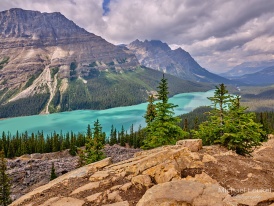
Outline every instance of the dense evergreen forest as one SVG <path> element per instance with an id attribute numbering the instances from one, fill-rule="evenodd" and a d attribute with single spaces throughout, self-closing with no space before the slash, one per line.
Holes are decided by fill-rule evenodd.
<path id="1" fill-rule="evenodd" d="M 85 146 L 86 142 L 90 135 L 89 129 L 91 127 L 88 125 L 87 133 L 77 133 L 69 132 L 65 134 L 53 132 L 51 135 L 45 135 L 41 132 L 33 133 L 29 134 L 26 132 L 19 134 L 17 131 L 16 135 L 12 135 L 8 133 L 3 132 L 0 139 L 0 151 L 3 150 L 5 157 L 11 158 L 20 156 L 24 154 L 41 153 L 45 153 L 61 151 L 69 148 L 71 155 L 77 155 L 77 149 Z M 135 148 L 139 148 L 142 146 L 142 142 L 144 138 L 144 131 L 140 125 L 138 131 L 134 131 L 132 124 L 129 132 L 125 131 L 124 127 L 120 128 L 120 131 L 113 127 L 109 128 L 111 130 L 109 138 L 104 134 L 106 133 L 102 132 L 104 139 L 103 143 L 112 145 L 116 144 L 120 144 L 122 146 L 128 145 Z"/>
<path id="2" fill-rule="evenodd" d="M 14 117 L 21 116 L 32 115 L 39 114 L 45 106 L 50 96 L 49 92 L 45 94 L 38 94 L 35 96 L 30 97 L 26 98 L 20 99 L 11 103 L 2 105 L 0 107 L 0 118 Z"/>

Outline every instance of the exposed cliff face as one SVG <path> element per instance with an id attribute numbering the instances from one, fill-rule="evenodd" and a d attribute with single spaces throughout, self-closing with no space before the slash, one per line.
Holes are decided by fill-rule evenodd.
<path id="1" fill-rule="evenodd" d="M 73 62 L 78 62 L 77 74 L 85 76 L 88 65 L 97 61 L 99 65 L 95 65 L 100 69 L 104 69 L 108 68 L 108 63 L 113 62 L 113 66 L 118 66 L 125 69 L 136 67 L 138 62 L 134 55 L 128 54 L 120 48 L 109 43 L 100 37 L 86 31 L 75 24 L 59 13 L 41 13 L 37 11 L 28 11 L 20 9 L 11 9 L 11 10 L 0 12 L 0 59 L 9 59 L 0 71 L 0 82 L 4 82 L 7 84 L 2 84 L 0 89 L 7 87 L 20 87 L 33 75 L 40 74 L 43 69 L 47 66 L 52 67 L 62 66 L 64 68 L 60 72 L 60 77 L 64 78 L 69 76 L 69 65 Z"/>
<path id="2" fill-rule="evenodd" d="M 133 51 L 141 64 L 148 67 L 174 75 L 183 79 L 193 81 L 221 83 L 231 83 L 230 81 L 224 78 L 209 72 L 203 68 L 192 58 L 190 54 L 181 48 L 175 49 L 177 50 L 172 50 L 167 44 L 157 40 L 147 41 L 146 39 L 144 42 L 137 40 L 133 41 L 135 42 L 130 43 L 127 47 L 129 50 Z"/>

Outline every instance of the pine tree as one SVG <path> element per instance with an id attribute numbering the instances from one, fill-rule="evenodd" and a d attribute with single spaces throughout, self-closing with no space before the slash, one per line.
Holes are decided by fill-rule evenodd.
<path id="1" fill-rule="evenodd" d="M 149 123 L 149 127 L 146 131 L 147 135 L 142 148 L 146 149 L 158 147 L 164 145 L 170 144 L 174 144 L 177 140 L 182 138 L 189 133 L 183 131 L 177 124 L 181 121 L 179 117 L 174 117 L 173 109 L 178 106 L 168 102 L 168 86 L 167 79 L 163 76 L 158 87 L 158 95 L 157 95 L 159 102 L 156 103 L 156 115 L 152 122 Z"/>
<path id="2" fill-rule="evenodd" d="M 77 153 L 77 149 L 75 137 L 73 133 L 72 132 L 70 139 L 70 146 L 69 153 L 73 156 L 75 156 Z"/>
<path id="3" fill-rule="evenodd" d="M 133 146 L 134 142 L 134 130 L 133 123 L 130 128 L 129 142 L 129 145 L 132 146 Z"/>
<path id="4" fill-rule="evenodd" d="M 224 121 L 225 126 L 224 129 L 224 133 L 219 140 L 216 141 L 216 143 L 220 143 L 229 149 L 236 151 L 236 153 L 243 155 L 250 154 L 254 149 L 254 147 L 258 146 L 264 135 L 266 136 L 261 124 L 254 122 L 255 118 L 255 113 L 251 112 L 246 112 L 247 107 L 242 107 L 240 104 L 240 97 L 238 96 L 234 99 L 233 99 L 229 107 L 229 112 L 227 116 L 225 116 Z"/>
<path id="5" fill-rule="evenodd" d="M 89 138 L 93 135 L 92 134 L 90 124 L 88 124 L 87 128 L 87 132 L 86 137 Z"/>
<path id="6" fill-rule="evenodd" d="M 6 175 L 7 168 L 6 161 L 4 157 L 4 152 L 2 151 L 0 151 L 0 205 L 6 206 L 10 204 L 11 203 L 10 194 L 10 186 L 11 188 L 10 180 L 7 174 Z"/>
<path id="7" fill-rule="evenodd" d="M 120 142 L 121 140 L 120 144 L 121 146 L 125 146 L 126 140 L 125 133 L 123 125 L 122 126 L 120 134 Z"/>
<path id="8" fill-rule="evenodd" d="M 184 126 L 183 130 L 187 132 L 188 130 L 188 121 L 185 117 L 184 122 Z"/>
<path id="9" fill-rule="evenodd" d="M 111 126 L 110 139 L 109 143 L 112 147 L 112 145 L 117 144 L 116 129 L 115 130 L 113 125 Z"/>
<path id="10" fill-rule="evenodd" d="M 77 151 L 79 158 L 78 163 L 78 167 L 81 167 L 85 165 L 86 163 L 86 159 L 85 150 L 84 150 L 80 148 L 78 148 L 78 153 Z"/>
<path id="11" fill-rule="evenodd" d="M 198 117 L 195 117 L 194 122 L 194 129 L 195 131 L 198 130 L 199 125 L 198 127 L 198 121 L 199 121 Z"/>
<path id="12" fill-rule="evenodd" d="M 100 124 L 98 118 L 94 123 L 93 133 L 93 137 L 91 138 L 87 138 L 86 147 L 86 164 L 90 164 L 90 163 L 98 161 L 104 158 L 105 156 L 102 150 L 104 146 L 104 140 L 105 136 L 102 131 L 102 128 Z"/>
<path id="13" fill-rule="evenodd" d="M 199 125 L 199 130 L 194 132 L 195 137 L 203 139 L 203 145 L 210 145 L 216 143 L 218 143 L 230 149 L 235 150 L 238 154 L 245 155 L 250 154 L 256 146 L 260 145 L 260 142 L 265 135 L 261 124 L 254 122 L 255 114 L 250 112 L 246 112 L 247 107 L 242 107 L 240 104 L 240 96 L 231 97 L 223 84 L 221 84 L 219 88 L 217 87 L 213 98 L 209 98 L 213 103 L 214 107 L 211 113 L 210 111 L 208 120 L 204 122 Z"/>
<path id="14" fill-rule="evenodd" d="M 141 125 L 139 125 L 135 140 L 135 143 L 134 147 L 137 148 L 141 148 L 139 147 L 143 146 L 144 138 L 144 134 L 142 133 L 144 133 Z"/>
<path id="15" fill-rule="evenodd" d="M 231 101 L 231 95 L 229 95 L 225 85 L 223 83 L 219 85 L 219 87 L 216 86 L 216 89 L 213 97 L 209 97 L 208 99 L 213 103 L 213 107 L 216 109 L 212 111 L 215 113 L 219 116 L 220 128 L 220 135 L 222 135 L 223 134 L 224 118 L 226 110 L 224 110 L 228 108 L 228 105 Z"/>
<path id="16" fill-rule="evenodd" d="M 57 178 L 57 174 L 56 176 L 54 164 L 52 161 L 51 173 L 50 177 L 50 181 Z"/>

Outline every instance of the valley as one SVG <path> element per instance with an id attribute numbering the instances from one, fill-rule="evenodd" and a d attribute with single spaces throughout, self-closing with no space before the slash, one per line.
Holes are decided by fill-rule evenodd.
<path id="1" fill-rule="evenodd" d="M 134 54 L 127 49 L 120 48 L 106 41 L 100 37 L 86 31 L 67 19 L 61 13 L 42 13 L 34 11 L 27 11 L 20 9 L 1 12 L 1 30 L 4 35 L 0 35 L 1 42 L 0 51 L 1 68 L 0 73 L 0 118 L 59 112 L 83 109 L 105 109 L 120 106 L 127 106 L 145 102 L 150 93 L 155 93 L 158 82 L 162 76 L 161 72 L 140 65 Z M 206 91 L 214 88 L 213 85 L 181 79 L 167 74 L 170 84 L 170 95 L 186 92 Z M 23 29 L 17 30 L 12 27 L 13 23 Z M 45 20 L 43 24 L 39 23 L 41 19 Z"/>
<path id="2" fill-rule="evenodd" d="M 102 11 L 87 1 L 88 12 L 84 13 L 85 7 L 67 17 L 59 12 L 49 12 L 51 6 L 46 4 L 46 12 L 16 8 L 0 11 L 0 192 L 0 205 L 29 206 L 85 206 L 89 205 L 122 206 L 186 205 L 191 206 L 274 206 L 273 156 L 274 152 L 274 61 L 267 56 L 256 57 L 254 49 L 258 42 L 248 45 L 238 42 L 247 40 L 251 31 L 232 27 L 235 22 L 226 22 L 217 28 L 213 28 L 211 22 L 202 23 L 202 28 L 193 27 L 188 31 L 186 21 L 200 23 L 215 12 L 207 13 L 208 8 L 203 8 L 204 3 L 198 6 L 204 14 L 202 18 L 191 15 L 194 10 L 193 3 L 157 3 L 166 10 L 155 10 L 164 16 L 174 7 L 180 11 L 186 8 L 191 12 L 177 20 L 180 24 L 172 24 L 160 32 L 150 32 L 168 22 L 172 22 L 175 14 L 168 17 L 168 21 L 157 21 L 156 25 L 146 26 L 155 20 L 148 11 L 144 16 L 146 22 L 139 22 L 139 11 L 125 18 L 119 12 L 121 22 L 112 21 L 115 6 L 123 1 L 110 1 L 104 6 L 114 8 Z M 57 6 L 67 14 L 75 10 L 70 7 L 61 7 Z M 238 31 L 237 35 L 227 36 L 222 40 L 222 35 L 233 34 L 232 30 Z M 218 34 L 227 24 L 231 28 Z M 68 1 L 76 7 L 80 1 Z M 134 30 L 142 24 L 142 31 Z M 144 3 L 143 8 L 153 9 Z M 203 65 L 214 66 L 208 70 Z M 82 19 L 91 14 L 95 17 Z M 122 26 L 130 21 L 126 29 Z M 242 21 L 246 28 L 250 24 Z M 94 20 L 102 25 L 96 26 Z M 133 28 L 136 37 L 131 34 Z M 224 52 L 230 46 L 229 53 Z"/>

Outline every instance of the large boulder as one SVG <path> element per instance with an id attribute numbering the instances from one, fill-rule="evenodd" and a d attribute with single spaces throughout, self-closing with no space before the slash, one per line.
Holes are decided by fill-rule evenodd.
<path id="1" fill-rule="evenodd" d="M 206 185 L 198 182 L 185 180 L 176 181 L 168 182 L 160 184 L 154 186 L 148 190 L 146 192 L 139 202 L 138 202 L 137 206 L 156 206 L 154 205 L 163 206 L 184 205 L 207 206 L 212 206 L 223 205 L 223 199 L 229 195 L 220 191 L 221 186 L 214 184 Z"/>

